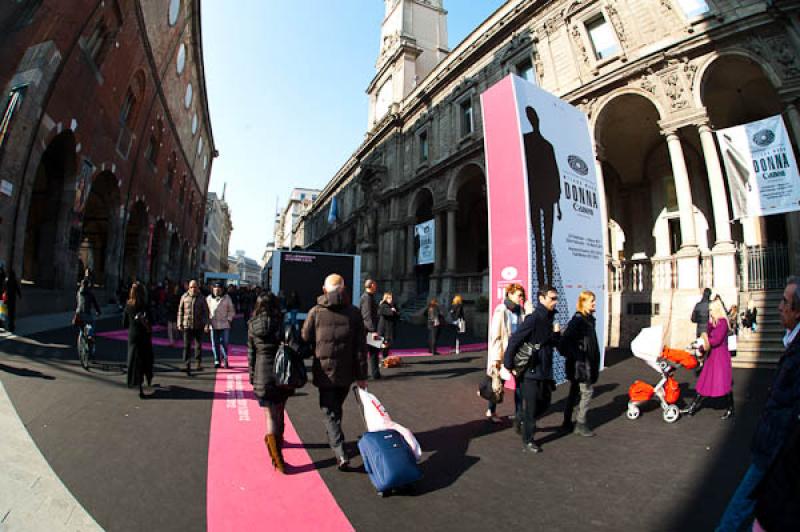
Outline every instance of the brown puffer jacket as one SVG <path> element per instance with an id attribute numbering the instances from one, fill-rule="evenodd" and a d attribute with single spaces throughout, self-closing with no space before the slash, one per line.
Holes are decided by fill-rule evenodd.
<path id="1" fill-rule="evenodd" d="M 360 311 L 344 301 L 342 292 L 333 292 L 319 296 L 316 306 L 311 309 L 303 325 L 302 334 L 303 340 L 314 345 L 313 376 L 313 384 L 319 388 L 349 387 L 355 380 L 367 380 L 366 335 Z"/>

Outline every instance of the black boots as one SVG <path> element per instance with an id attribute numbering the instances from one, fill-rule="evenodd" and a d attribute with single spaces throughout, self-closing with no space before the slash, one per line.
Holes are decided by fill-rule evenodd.
<path id="1" fill-rule="evenodd" d="M 729 392 L 726 397 L 728 402 L 728 406 L 725 412 L 720 419 L 725 420 L 730 419 L 728 418 L 734 417 L 735 413 L 733 396 L 733 392 Z"/>
<path id="2" fill-rule="evenodd" d="M 681 410 L 681 414 L 686 414 L 690 416 L 694 416 L 701 407 L 705 399 L 705 397 L 698 394 L 693 401 L 689 407 Z"/>

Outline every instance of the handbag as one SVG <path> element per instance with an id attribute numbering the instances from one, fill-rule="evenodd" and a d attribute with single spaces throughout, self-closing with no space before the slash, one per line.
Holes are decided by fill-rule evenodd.
<path id="1" fill-rule="evenodd" d="M 496 404 L 502 403 L 504 396 L 504 391 L 502 383 L 497 372 L 493 372 L 492 376 L 485 375 L 480 382 L 478 390 L 478 395 L 483 398 Z M 497 381 L 500 381 L 500 387 L 497 386 Z"/>
<path id="2" fill-rule="evenodd" d="M 278 348 L 275 359 L 274 369 L 277 386 L 295 389 L 301 388 L 307 383 L 307 374 L 304 362 L 301 355 L 284 342 Z"/>
<path id="3" fill-rule="evenodd" d="M 727 346 L 730 353 L 732 357 L 737 355 L 736 354 L 738 343 L 738 338 L 736 334 L 732 334 L 727 337 Z"/>
<path id="4" fill-rule="evenodd" d="M 538 344 L 533 344 L 529 342 L 524 342 L 518 349 L 513 361 L 513 371 L 518 376 L 523 375 L 528 369 L 536 367 L 539 362 L 539 358 L 538 353 L 541 346 Z"/>

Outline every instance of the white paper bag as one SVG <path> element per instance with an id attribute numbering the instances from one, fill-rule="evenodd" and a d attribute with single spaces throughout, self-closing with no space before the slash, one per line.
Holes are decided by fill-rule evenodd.
<path id="1" fill-rule="evenodd" d="M 733 352 L 737 351 L 738 338 L 737 335 L 731 335 L 727 336 L 727 344 L 729 352 Z"/>
<path id="2" fill-rule="evenodd" d="M 384 338 L 375 333 L 368 332 L 366 338 L 367 343 L 369 346 L 381 349 L 385 346 L 385 342 Z"/>
<path id="3" fill-rule="evenodd" d="M 379 399 L 373 394 L 361 388 L 357 388 L 357 392 L 364 412 L 364 417 L 367 427 L 367 432 L 372 432 L 386 430 L 395 430 L 402 435 L 414 454 L 415 458 L 419 461 L 422 455 L 421 447 L 411 431 L 407 428 L 393 421 Z"/>

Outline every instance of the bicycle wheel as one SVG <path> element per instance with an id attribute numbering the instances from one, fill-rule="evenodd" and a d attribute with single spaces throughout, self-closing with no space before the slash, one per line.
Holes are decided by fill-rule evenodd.
<path id="1" fill-rule="evenodd" d="M 81 365 L 85 370 L 89 371 L 89 348 L 90 350 L 89 342 L 85 335 L 81 334 L 78 341 L 78 350 L 79 358 Z"/>

